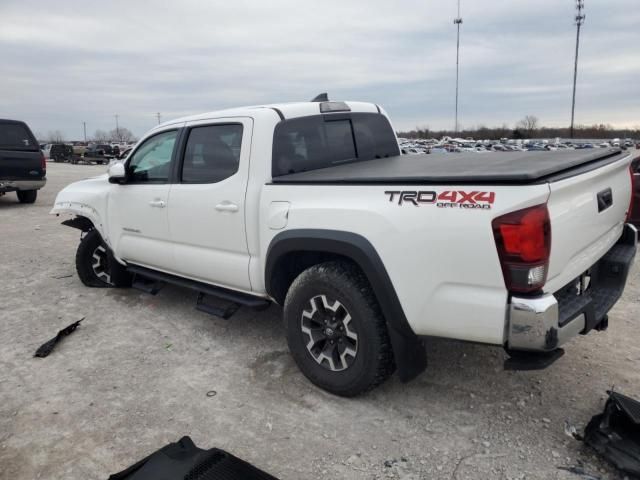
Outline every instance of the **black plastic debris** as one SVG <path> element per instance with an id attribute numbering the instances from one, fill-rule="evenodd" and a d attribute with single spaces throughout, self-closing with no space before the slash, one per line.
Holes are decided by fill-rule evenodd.
<path id="1" fill-rule="evenodd" d="M 85 317 L 60 330 L 56 336 L 39 347 L 33 356 L 42 358 L 47 357 L 53 350 L 58 343 L 65 337 L 69 335 L 76 330 L 76 329 L 85 318 Z"/>
<path id="2" fill-rule="evenodd" d="M 633 475 L 640 476 L 640 402 L 617 392 L 609 391 L 609 397 L 605 405 L 603 413 L 593 417 L 585 429 L 584 442 L 593 448 L 604 458 L 610 462 L 623 472 Z"/>
<path id="3" fill-rule="evenodd" d="M 277 480 L 276 478 L 260 470 L 248 463 L 220 449 L 203 450 L 195 446 L 190 437 L 186 436 L 175 443 L 171 443 L 123 471 L 110 476 L 108 480 Z"/>

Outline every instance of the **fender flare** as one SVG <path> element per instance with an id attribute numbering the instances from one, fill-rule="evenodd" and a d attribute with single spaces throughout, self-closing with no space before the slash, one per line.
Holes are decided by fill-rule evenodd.
<path id="1" fill-rule="evenodd" d="M 281 303 L 283 299 L 275 296 L 272 281 L 280 260 L 288 253 L 297 252 L 315 252 L 335 254 L 348 258 L 359 266 L 367 278 L 379 303 L 386 321 L 399 376 L 402 381 L 408 381 L 419 375 L 427 366 L 426 352 L 422 341 L 411 328 L 390 278 L 379 255 L 373 246 L 365 237 L 351 232 L 319 229 L 295 229 L 282 232 L 275 236 L 268 247 L 265 268 L 265 284 L 267 293 Z"/>

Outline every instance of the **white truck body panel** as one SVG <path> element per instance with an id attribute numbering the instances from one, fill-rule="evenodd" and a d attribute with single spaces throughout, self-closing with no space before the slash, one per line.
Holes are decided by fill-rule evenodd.
<path id="1" fill-rule="evenodd" d="M 410 189 L 416 186 L 313 186 L 314 196 L 308 194 L 309 187 L 297 185 L 265 185 L 261 205 L 261 218 L 267 219 L 270 202 L 286 199 L 290 203 L 288 229 L 314 228 L 358 233 L 370 241 L 384 262 L 412 329 L 419 335 L 441 336 L 500 345 L 503 341 L 507 297 L 490 221 L 498 214 L 546 202 L 549 192 L 548 185 L 543 184 L 525 187 L 489 187 L 497 195 L 493 210 L 471 210 L 438 208 L 434 205 L 402 206 L 390 201 L 384 191 Z M 265 252 L 276 233 L 265 223 L 261 227 L 261 252 Z M 434 187 L 435 191 L 454 190 L 484 190 L 488 187 L 460 186 Z"/>

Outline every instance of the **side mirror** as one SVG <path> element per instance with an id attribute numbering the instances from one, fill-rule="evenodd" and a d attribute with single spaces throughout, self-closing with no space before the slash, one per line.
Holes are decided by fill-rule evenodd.
<path id="1" fill-rule="evenodd" d="M 126 174 L 125 165 L 121 162 L 115 162 L 109 167 L 108 172 L 109 183 L 119 184 L 123 184 L 126 180 Z"/>

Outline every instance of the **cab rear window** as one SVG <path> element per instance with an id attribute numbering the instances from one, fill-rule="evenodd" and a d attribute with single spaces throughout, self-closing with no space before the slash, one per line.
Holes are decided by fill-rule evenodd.
<path id="1" fill-rule="evenodd" d="M 309 116 L 282 121 L 276 128 L 274 134 L 272 165 L 272 176 L 275 177 L 287 174 L 324 168 L 339 164 L 363 161 L 399 155 L 400 153 L 396 137 L 385 115 L 373 113 L 351 113 L 349 114 L 333 114 Z"/>
<path id="2" fill-rule="evenodd" d="M 30 131 L 25 124 L 9 122 L 0 122 L 0 149 L 11 150 L 38 151 L 39 147 Z"/>

